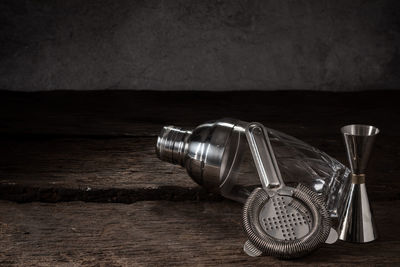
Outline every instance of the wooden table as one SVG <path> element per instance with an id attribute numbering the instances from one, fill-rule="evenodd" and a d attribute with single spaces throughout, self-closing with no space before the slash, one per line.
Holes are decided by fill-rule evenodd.
<path id="1" fill-rule="evenodd" d="M 133 266 L 196 265 L 214 265 L 243 266 L 276 264 L 287 265 L 317 264 L 400 265 L 400 155 L 399 92 L 393 91 L 351 93 L 304 92 L 227 92 L 223 93 L 197 92 L 145 92 L 117 91 L 16 93 L 0 91 L 0 148 L 0 265 L 42 265 L 46 266 L 65 265 Z M 241 251 L 245 239 L 241 224 L 241 205 L 206 192 L 191 181 L 183 169 L 158 160 L 154 152 L 156 137 L 162 126 L 170 124 L 191 128 L 205 121 L 231 116 L 248 121 L 259 121 L 268 126 L 295 136 L 317 147 L 347 164 L 339 127 L 351 123 L 366 123 L 376 125 L 381 129 L 369 167 L 367 185 L 380 235 L 379 240 L 368 244 L 356 244 L 341 242 L 323 247 L 311 255 L 298 260 L 280 261 L 272 257 L 250 258 Z"/>

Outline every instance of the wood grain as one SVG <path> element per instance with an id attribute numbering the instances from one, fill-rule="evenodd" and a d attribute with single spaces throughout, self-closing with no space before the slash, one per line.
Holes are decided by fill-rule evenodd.
<path id="1" fill-rule="evenodd" d="M 374 203 L 375 214 L 380 232 L 380 240 L 364 245 L 339 242 L 333 245 L 325 245 L 314 253 L 305 258 L 289 261 L 281 261 L 271 257 L 251 258 L 244 254 L 242 247 L 245 237 L 241 227 L 241 205 L 229 201 L 215 202 L 189 202 L 144 201 L 133 204 L 104 204 L 75 202 L 51 204 L 39 203 L 18 204 L 0 201 L 0 263 L 4 265 L 16 264 L 26 266 L 83 265 L 116 266 L 211 266 L 219 265 L 234 266 L 296 265 L 300 264 L 327 265 L 339 264 L 368 265 L 395 265 L 400 263 L 400 229 L 392 226 L 400 224 L 399 216 L 392 216 L 399 213 L 400 201 Z"/>
<path id="2" fill-rule="evenodd" d="M 18 138 L 14 139 L 4 138 L 0 140 L 0 144 L 3 153 L 0 157 L 0 199 L 12 200 L 20 202 L 39 201 L 51 202 L 76 200 L 102 202 L 117 202 L 130 203 L 142 200 L 175 200 L 218 199 L 218 196 L 206 192 L 193 182 L 182 167 L 160 161 L 156 156 L 154 150 L 156 138 L 152 137 L 133 137 L 131 138 L 87 139 L 77 138 Z M 394 138 L 388 138 L 385 143 L 375 149 L 368 178 L 368 188 L 370 192 L 370 197 L 372 201 L 399 199 L 400 185 L 397 180 L 393 178 L 393 173 L 400 173 L 395 153 L 392 149 L 390 140 Z M 328 141 L 323 138 L 319 137 L 314 139 L 313 143 L 319 143 L 323 150 L 345 162 L 343 151 L 336 151 L 342 149 L 341 139 Z"/>
<path id="3" fill-rule="evenodd" d="M 271 127 L 291 134 L 317 147 L 347 164 L 339 128 L 345 123 L 362 122 L 375 124 L 381 127 L 382 132 L 377 140 L 368 175 L 368 186 L 372 200 L 400 199 L 400 184 L 393 177 L 400 173 L 399 157 L 400 125 L 392 122 L 393 114 L 400 111 L 398 106 L 393 103 L 400 94 L 396 91 L 353 93 L 279 92 L 231 92 L 227 93 L 193 92 L 142 92 L 120 91 L 16 93 L 0 91 L 0 119 L 3 126 L 0 130 L 0 144 L 3 152 L 0 156 L 0 198 L 22 202 L 31 201 L 65 201 L 72 200 L 131 203 L 140 200 L 177 200 L 214 199 L 219 197 L 205 192 L 190 180 L 183 169 L 160 161 L 155 157 L 154 148 L 156 137 L 163 125 L 172 124 L 192 128 L 207 120 L 230 116 L 252 121 L 258 120 Z"/>
<path id="4" fill-rule="evenodd" d="M 98 137 L 111 136 L 156 136 L 164 125 L 176 124 L 182 126 L 192 127 L 208 120 L 213 120 L 225 117 L 231 117 L 249 121 L 259 121 L 269 126 L 294 135 L 313 137 L 320 135 L 334 137 L 339 136 L 339 128 L 345 124 L 356 123 L 368 123 L 381 127 L 385 136 L 399 136 L 399 124 L 393 123 L 394 115 L 399 113 L 398 102 L 400 91 L 377 91 L 352 93 L 313 92 L 303 91 L 259 92 L 255 91 L 245 92 L 160 92 L 116 91 L 69 91 L 22 93 L 0 91 L 0 133 L 14 136 L 30 134 L 49 136 L 53 135 L 64 136 Z"/>
<path id="5" fill-rule="evenodd" d="M 193 92 L 141 92 L 119 91 L 16 93 L 0 91 L 0 199 L 14 202 L 0 201 L 0 265 L 34 266 L 39 265 L 139 266 L 190 265 L 200 266 L 299 265 L 307 264 L 314 265 L 400 265 L 400 185 L 398 181 L 400 174 L 400 124 L 395 121 L 400 108 L 397 104 L 400 94 L 394 91 L 354 93 L 278 92 L 231 92 L 227 93 Z M 308 257 L 294 261 L 279 261 L 271 257 L 251 258 L 242 253 L 242 245 L 245 240 L 240 223 L 241 206 L 205 191 L 190 180 L 184 169 L 158 160 L 153 152 L 156 138 L 162 126 L 172 124 L 191 128 L 205 121 L 224 117 L 233 117 L 249 121 L 259 121 L 268 126 L 295 136 L 326 152 L 346 164 L 344 148 L 339 131 L 340 126 L 350 123 L 365 123 L 377 125 L 382 130 L 376 142 L 368 172 L 367 185 L 381 237 L 375 242 L 361 245 L 342 242 L 323 247 Z"/>

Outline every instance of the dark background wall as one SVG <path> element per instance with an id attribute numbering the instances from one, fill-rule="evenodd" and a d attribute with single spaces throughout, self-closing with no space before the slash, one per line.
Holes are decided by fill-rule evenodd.
<path id="1" fill-rule="evenodd" d="M 250 89 L 263 90 L 296 89 L 329 90 L 400 89 L 400 22 L 399 1 L 395 0 L 289 1 L 157 0 L 146 1 L 130 0 L 29 0 L 2 0 L 0 4 L 0 88 L 23 91 L 57 89 L 127 89 L 186 90 L 231 90 Z"/>

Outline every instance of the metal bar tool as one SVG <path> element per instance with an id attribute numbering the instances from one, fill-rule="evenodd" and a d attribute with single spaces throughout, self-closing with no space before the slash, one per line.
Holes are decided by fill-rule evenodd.
<path id="1" fill-rule="evenodd" d="M 263 188 L 256 188 L 245 203 L 243 210 L 243 225 L 248 238 L 244 246 L 244 251 L 251 256 L 269 255 L 286 259 L 301 257 L 313 251 L 326 242 L 331 231 L 331 222 L 323 198 L 305 186 L 300 184 L 295 188 L 289 187 L 284 184 L 268 135 L 267 129 L 262 124 L 253 122 L 246 129 L 246 135 Z"/>
<path id="2" fill-rule="evenodd" d="M 352 173 L 350 191 L 346 194 L 347 196 L 340 221 L 339 228 L 339 239 L 345 241 L 364 243 L 372 241 L 377 238 L 377 232 L 365 185 L 365 172 L 376 135 L 379 133 L 379 129 L 373 126 L 365 125 L 348 125 L 341 128 L 345 143 L 348 158 Z"/>

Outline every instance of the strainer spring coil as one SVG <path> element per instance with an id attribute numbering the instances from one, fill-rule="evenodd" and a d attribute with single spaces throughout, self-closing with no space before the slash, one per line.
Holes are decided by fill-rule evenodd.
<path id="1" fill-rule="evenodd" d="M 293 197 L 298 199 L 304 203 L 309 209 L 313 219 L 312 227 L 309 233 L 305 236 L 301 238 L 293 240 L 278 240 L 268 235 L 263 231 L 258 219 L 259 213 L 264 204 L 269 198 L 268 194 L 261 188 L 255 189 L 249 197 L 244 206 L 243 213 L 243 225 L 248 238 L 252 244 L 266 255 L 274 256 L 283 259 L 297 258 L 308 254 L 316 249 L 325 242 L 329 235 L 331 225 L 331 221 L 324 202 L 321 196 L 304 185 L 299 184 L 293 191 Z"/>

